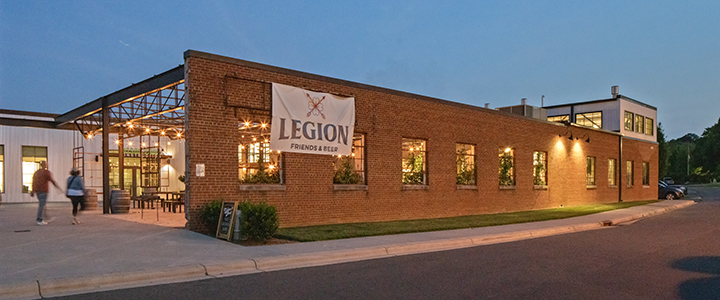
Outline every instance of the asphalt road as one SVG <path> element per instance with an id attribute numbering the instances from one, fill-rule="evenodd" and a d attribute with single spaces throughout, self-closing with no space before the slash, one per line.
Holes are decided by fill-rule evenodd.
<path id="1" fill-rule="evenodd" d="M 605 229 L 464 249 L 332 265 L 238 276 L 191 282 L 78 295 L 58 299 L 352 299 L 720 299 L 720 188 L 691 189 L 690 197 L 702 197 L 702 202 L 690 207 L 635 222 Z"/>

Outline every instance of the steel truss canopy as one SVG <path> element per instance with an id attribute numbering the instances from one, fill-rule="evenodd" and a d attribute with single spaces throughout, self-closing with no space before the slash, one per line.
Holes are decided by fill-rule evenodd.
<path id="1" fill-rule="evenodd" d="M 166 136 L 171 139 L 179 139 L 184 137 L 185 101 L 185 90 L 184 65 L 175 68 L 95 100 L 55 118 L 57 126 L 73 123 L 86 139 L 103 132 L 103 106 L 107 107 L 109 114 L 108 133 L 118 133 L 125 137 L 144 136 Z"/>

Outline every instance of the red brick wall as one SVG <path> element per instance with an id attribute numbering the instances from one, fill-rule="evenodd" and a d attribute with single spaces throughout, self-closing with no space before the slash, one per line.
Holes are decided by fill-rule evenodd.
<path id="1" fill-rule="evenodd" d="M 214 199 L 241 200 L 265 200 L 278 208 L 281 227 L 287 227 L 322 224 L 431 218 L 519 211 L 588 204 L 618 202 L 619 188 L 608 186 L 608 158 L 616 158 L 624 175 L 624 160 L 636 160 L 636 186 L 630 189 L 623 188 L 623 200 L 647 200 L 656 198 L 657 187 L 641 188 L 641 160 L 651 161 L 651 183 L 657 182 L 657 144 L 624 139 L 622 163 L 619 159 L 619 136 L 611 133 L 508 115 L 491 110 L 294 71 L 208 54 L 189 51 L 186 55 L 186 155 L 189 174 L 186 187 L 190 230 L 204 230 L 198 218 L 200 206 Z M 355 131 L 366 134 L 366 165 L 367 191 L 336 191 L 333 186 L 333 160 L 332 156 L 290 153 L 284 153 L 285 191 L 240 191 L 237 166 L 238 124 L 244 117 L 251 116 L 269 119 L 270 97 L 270 82 L 275 82 L 312 90 L 354 96 L 356 100 L 356 122 Z M 403 190 L 401 166 L 401 142 L 403 137 L 427 139 L 428 190 Z M 476 144 L 477 190 L 457 190 L 455 182 L 455 143 Z M 508 147 L 515 149 L 516 185 L 514 189 L 500 189 L 498 181 L 498 149 Z M 548 152 L 548 189 L 535 189 L 533 185 L 533 151 Z M 596 188 L 587 188 L 585 172 L 587 156 L 596 156 Z M 574 136 L 588 135 L 592 141 L 570 140 L 564 134 L 569 128 Z M 205 164 L 205 177 L 195 177 L 195 164 Z M 625 184 L 624 177 L 618 177 L 618 184 Z"/>

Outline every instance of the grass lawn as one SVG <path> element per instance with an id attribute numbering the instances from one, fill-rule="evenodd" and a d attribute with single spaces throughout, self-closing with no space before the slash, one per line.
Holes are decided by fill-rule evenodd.
<path id="1" fill-rule="evenodd" d="M 288 228 L 280 228 L 274 236 L 283 239 L 305 242 L 382 235 L 470 228 L 502 225 L 560 219 L 581 216 L 657 202 L 657 200 L 645 201 L 590 205 L 573 207 L 509 213 L 430 219 L 396 221 L 386 222 L 358 223 L 325 225 Z"/>

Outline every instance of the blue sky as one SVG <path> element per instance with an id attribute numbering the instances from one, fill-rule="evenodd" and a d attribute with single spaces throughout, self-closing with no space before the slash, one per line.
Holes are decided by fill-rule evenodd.
<path id="1" fill-rule="evenodd" d="M 677 138 L 689 132 L 699 134 L 720 119 L 720 1 L 283 1 L 24 1 L 0 0 L 0 109 L 62 113 L 107 94 L 182 64 L 184 50 L 192 49 L 479 106 L 490 102 L 491 108 L 519 104 L 521 98 L 528 98 L 529 104 L 539 106 L 541 95 L 545 95 L 545 105 L 609 98 L 611 85 L 620 85 L 620 93 L 658 108 L 658 121 L 662 123 L 668 138 Z"/>

